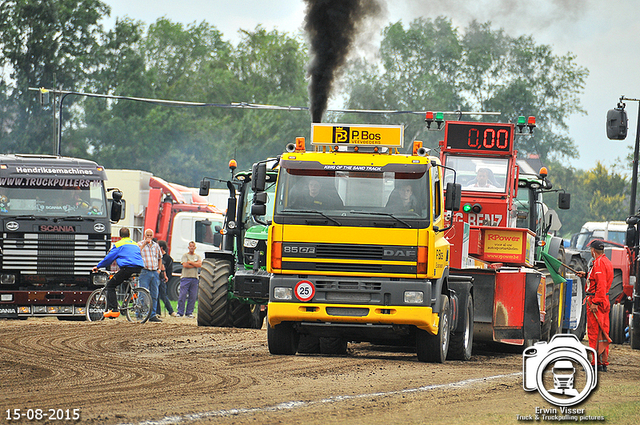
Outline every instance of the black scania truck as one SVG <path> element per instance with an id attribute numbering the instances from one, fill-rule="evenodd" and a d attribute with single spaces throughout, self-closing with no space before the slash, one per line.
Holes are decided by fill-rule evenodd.
<path id="1" fill-rule="evenodd" d="M 113 191 L 113 199 L 107 200 L 105 186 L 106 174 L 104 168 L 92 161 L 58 156 L 17 155 L 0 155 L 0 318 L 19 318 L 51 316 L 71 320 L 83 320 L 87 298 L 97 284 L 103 284 L 104 275 L 92 275 L 92 269 L 105 255 L 111 245 L 111 220 L 118 221 L 122 212 L 121 191 Z"/>

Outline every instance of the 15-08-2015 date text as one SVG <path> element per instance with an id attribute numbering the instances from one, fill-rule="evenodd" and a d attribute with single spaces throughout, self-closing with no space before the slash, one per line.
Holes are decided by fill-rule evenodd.
<path id="1" fill-rule="evenodd" d="M 76 421 L 80 419 L 80 409 L 77 408 L 73 409 L 26 409 L 15 408 L 13 409 L 7 409 L 5 417 L 7 421 L 18 420 L 38 421 L 43 420 L 54 421 L 58 420 L 71 421 L 71 420 Z"/>

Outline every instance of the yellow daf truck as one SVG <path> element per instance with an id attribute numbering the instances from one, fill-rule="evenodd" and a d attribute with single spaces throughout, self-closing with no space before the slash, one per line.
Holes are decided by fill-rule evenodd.
<path id="1" fill-rule="evenodd" d="M 471 351 L 473 318 L 472 284 L 470 280 L 451 281 L 449 277 L 450 246 L 444 236 L 446 210 L 458 209 L 460 186 L 452 183 L 443 191 L 443 169 L 438 158 L 430 155 L 420 142 L 414 142 L 413 154 L 399 154 L 398 150 L 403 147 L 403 126 L 312 124 L 311 148 L 307 151 L 304 138 L 298 138 L 281 157 L 275 197 L 273 220 L 268 231 L 267 270 L 272 273 L 268 307 L 268 344 L 271 354 L 292 355 L 298 351 L 301 338 L 318 338 L 321 353 L 344 353 L 348 341 L 367 341 L 384 344 L 415 344 L 419 361 L 442 362 L 447 358 L 469 359 Z M 261 163 L 254 166 L 254 209 L 259 215 L 266 201 L 263 190 Z"/>

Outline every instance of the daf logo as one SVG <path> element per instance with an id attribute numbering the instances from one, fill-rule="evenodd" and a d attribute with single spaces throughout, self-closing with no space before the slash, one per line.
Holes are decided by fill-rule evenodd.
<path id="1" fill-rule="evenodd" d="M 10 231 L 15 231 L 19 229 L 19 223 L 18 223 L 15 221 L 11 221 L 6 223 L 6 229 Z"/>
<path id="2" fill-rule="evenodd" d="M 102 223 L 95 223 L 94 225 L 94 229 L 96 232 L 100 232 L 100 233 L 105 231 L 105 225 Z"/>
<path id="3" fill-rule="evenodd" d="M 416 251 L 414 250 L 409 249 L 405 250 L 397 249 L 398 250 L 392 249 L 384 249 L 384 256 L 387 257 L 411 257 L 416 255 Z"/>

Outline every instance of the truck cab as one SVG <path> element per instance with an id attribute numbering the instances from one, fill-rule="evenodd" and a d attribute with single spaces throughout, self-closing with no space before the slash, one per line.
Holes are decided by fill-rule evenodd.
<path id="1" fill-rule="evenodd" d="M 449 244 L 443 235 L 445 210 L 441 161 L 416 144 L 413 154 L 402 155 L 396 150 L 402 146 L 403 128 L 399 126 L 368 126 L 328 124 L 313 124 L 312 129 L 312 150 L 307 152 L 304 139 L 300 138 L 281 156 L 272 222 L 268 235 L 267 271 L 271 272 L 268 311 L 268 339 L 270 352 L 274 354 L 296 354 L 300 336 L 312 336 L 341 342 L 333 347 L 345 346 L 346 341 L 409 341 L 416 344 L 419 360 L 442 362 L 446 358 L 456 306 L 448 281 Z"/>
<path id="2" fill-rule="evenodd" d="M 92 268 L 105 256 L 111 245 L 111 222 L 120 219 L 122 192 L 114 192 L 115 203 L 107 198 L 105 187 L 106 174 L 104 168 L 94 162 L 80 159 L 45 155 L 0 155 L 0 224 L 2 228 L 0 235 L 0 317 L 15 318 L 26 318 L 34 316 L 50 316 L 73 320 L 83 320 L 86 301 L 94 287 L 94 280 L 102 277 L 91 273 Z"/>

